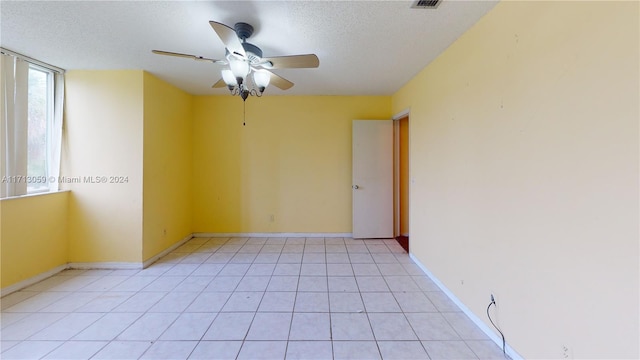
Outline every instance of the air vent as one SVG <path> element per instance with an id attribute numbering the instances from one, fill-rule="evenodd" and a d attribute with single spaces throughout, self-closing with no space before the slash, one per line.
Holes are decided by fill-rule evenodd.
<path id="1" fill-rule="evenodd" d="M 411 7 L 411 8 L 422 9 L 436 9 L 440 2 L 440 0 L 418 0 L 416 1 L 415 1 Z"/>

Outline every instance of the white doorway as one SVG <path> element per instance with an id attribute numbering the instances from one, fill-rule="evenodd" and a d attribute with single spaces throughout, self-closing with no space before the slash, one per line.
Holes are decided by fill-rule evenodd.
<path id="1" fill-rule="evenodd" d="M 394 238 L 394 232 L 393 177 L 394 173 L 393 164 L 393 120 L 353 120 L 352 184 L 353 204 L 353 238 Z"/>
<path id="2" fill-rule="evenodd" d="M 409 115 L 406 113 L 394 118 L 394 215 L 394 236 L 400 245 L 409 253 Z"/>

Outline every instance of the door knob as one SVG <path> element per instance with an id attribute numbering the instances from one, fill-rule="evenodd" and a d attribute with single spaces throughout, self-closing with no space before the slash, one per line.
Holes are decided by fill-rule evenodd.
<path id="1" fill-rule="evenodd" d="M 359 187 L 360 186 L 356 185 L 351 186 L 354 188 L 352 189 L 359 189 Z"/>

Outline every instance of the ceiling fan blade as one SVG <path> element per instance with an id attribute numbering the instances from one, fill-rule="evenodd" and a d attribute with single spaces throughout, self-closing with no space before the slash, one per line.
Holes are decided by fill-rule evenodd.
<path id="1" fill-rule="evenodd" d="M 264 63 L 261 67 L 268 69 L 295 68 L 317 68 L 319 65 L 319 61 L 318 57 L 314 54 L 306 54 L 304 55 L 296 55 L 288 56 L 272 57 L 262 58 L 261 64 Z"/>
<path id="2" fill-rule="evenodd" d="M 234 53 L 243 57 L 246 58 L 246 54 L 241 42 L 236 33 L 234 29 L 226 25 L 213 21 L 209 21 L 209 23 L 230 53 Z"/>
<path id="3" fill-rule="evenodd" d="M 195 60 L 204 61 L 209 61 L 215 63 L 226 63 L 225 61 L 221 60 L 206 58 L 205 57 L 188 54 L 178 53 L 159 50 L 152 50 L 152 53 L 160 55 L 164 55 L 171 56 L 187 58 Z"/>
<path id="4" fill-rule="evenodd" d="M 212 84 L 212 88 L 222 88 L 227 86 L 223 79 L 219 79 L 213 86 Z"/>
<path id="5" fill-rule="evenodd" d="M 270 75 L 270 84 L 275 86 L 283 90 L 286 90 L 292 87 L 295 84 L 272 72 L 268 71 L 267 71 Z"/>

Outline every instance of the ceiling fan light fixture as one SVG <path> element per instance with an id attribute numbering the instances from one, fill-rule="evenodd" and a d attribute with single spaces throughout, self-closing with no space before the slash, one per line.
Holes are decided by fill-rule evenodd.
<path id="1" fill-rule="evenodd" d="M 243 81 L 249 73 L 250 69 L 249 63 L 243 59 L 239 59 L 230 55 L 229 61 L 229 65 L 230 69 L 238 84 L 241 85 Z"/>
<path id="2" fill-rule="evenodd" d="M 238 85 L 237 81 L 233 73 L 230 69 L 225 69 L 221 71 L 221 72 L 223 80 L 229 89 L 230 90 L 231 90 Z"/>
<path id="3" fill-rule="evenodd" d="M 244 102 L 247 98 L 250 94 L 250 91 L 246 89 L 242 89 L 239 94 Z"/>
<path id="4" fill-rule="evenodd" d="M 260 92 L 260 93 L 264 92 L 264 91 L 268 85 L 269 85 L 271 76 L 270 76 L 269 72 L 262 70 L 255 70 L 253 73 L 253 79 L 255 84 Z"/>

